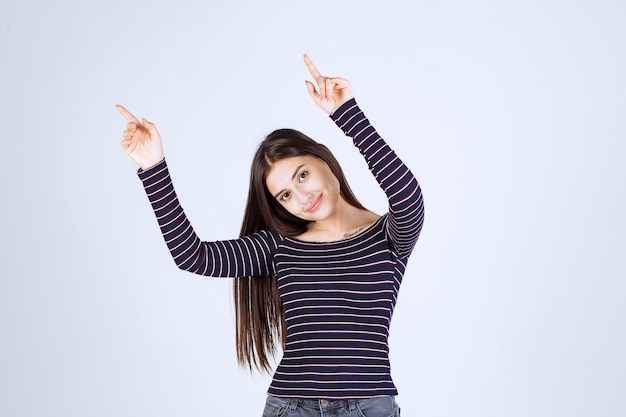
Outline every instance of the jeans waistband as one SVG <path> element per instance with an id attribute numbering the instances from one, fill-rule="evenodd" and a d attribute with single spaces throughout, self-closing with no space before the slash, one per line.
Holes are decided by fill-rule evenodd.
<path id="1" fill-rule="evenodd" d="M 289 409 L 294 412 L 298 407 L 305 408 L 310 408 L 318 410 L 321 408 L 326 409 L 331 409 L 346 408 L 352 411 L 356 411 L 356 400 L 338 400 L 316 399 L 303 399 L 289 398 Z"/>

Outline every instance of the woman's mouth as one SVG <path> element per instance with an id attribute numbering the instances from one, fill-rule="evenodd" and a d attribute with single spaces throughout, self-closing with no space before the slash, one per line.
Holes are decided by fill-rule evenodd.
<path id="1" fill-rule="evenodd" d="M 311 213 L 315 211 L 319 208 L 321 202 L 322 196 L 321 194 L 306 210 L 306 212 Z"/>

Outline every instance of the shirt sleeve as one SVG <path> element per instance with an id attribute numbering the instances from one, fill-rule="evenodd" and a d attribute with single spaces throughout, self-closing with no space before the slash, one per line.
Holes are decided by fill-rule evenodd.
<path id="1" fill-rule="evenodd" d="M 180 269 L 206 276 L 221 277 L 239 277 L 269 275 L 274 275 L 273 255 L 278 244 L 279 236 L 273 232 L 265 230 L 237 239 L 209 242 L 201 241 L 195 232 L 178 200 L 169 172 L 166 161 L 164 160 L 145 171 L 141 170 L 138 173 L 155 214 L 165 241 L 173 259 Z"/>
<path id="2" fill-rule="evenodd" d="M 399 257 L 403 258 L 409 256 L 414 247 L 422 228 L 424 216 L 423 200 L 420 186 L 410 170 L 380 136 L 374 128 L 353 98 L 340 106 L 330 117 L 345 134 L 352 138 L 353 142 L 365 159 L 371 172 L 387 196 L 389 207 L 388 219 L 386 226 L 387 235 L 393 248 Z"/>

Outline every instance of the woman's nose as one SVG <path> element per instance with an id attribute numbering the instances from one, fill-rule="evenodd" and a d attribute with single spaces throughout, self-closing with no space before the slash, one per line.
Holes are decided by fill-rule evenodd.
<path id="1" fill-rule="evenodd" d="M 300 191 L 296 191 L 296 196 L 298 201 L 303 204 L 310 202 L 312 198 L 312 194 L 308 192 L 303 190 L 298 190 Z"/>

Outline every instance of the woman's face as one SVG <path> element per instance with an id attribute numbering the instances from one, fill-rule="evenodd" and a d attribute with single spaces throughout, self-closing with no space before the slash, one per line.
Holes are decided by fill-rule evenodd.
<path id="1" fill-rule="evenodd" d="M 271 167 L 266 176 L 266 185 L 271 195 L 292 214 L 304 220 L 315 221 L 323 220 L 332 215 L 340 196 L 340 189 L 339 182 L 328 166 L 322 159 L 309 155 L 286 158 L 276 161 Z"/>

